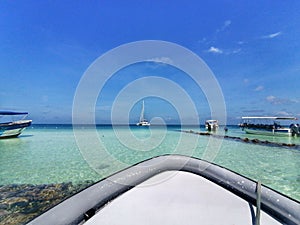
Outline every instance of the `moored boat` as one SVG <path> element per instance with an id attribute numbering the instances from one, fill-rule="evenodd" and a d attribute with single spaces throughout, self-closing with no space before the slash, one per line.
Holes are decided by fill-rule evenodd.
<path id="1" fill-rule="evenodd" d="M 210 130 L 214 131 L 217 130 L 219 126 L 218 124 L 218 120 L 206 120 L 205 123 L 205 127 L 208 131 L 212 131 Z"/>
<path id="2" fill-rule="evenodd" d="M 297 136 L 300 134 L 299 131 L 299 125 L 298 125 L 294 123 L 290 123 L 290 125 L 282 124 L 281 125 L 280 121 L 285 121 L 286 124 L 289 121 L 294 121 L 298 119 L 294 117 L 242 117 L 243 121 L 240 125 L 245 132 L 249 134 L 267 135 L 270 136 Z"/>
<path id="3" fill-rule="evenodd" d="M 144 100 L 142 103 L 142 108 L 139 121 L 136 125 L 139 126 L 150 126 L 150 124 L 144 117 Z"/>
<path id="4" fill-rule="evenodd" d="M 23 119 L 14 121 L 12 120 L 8 120 L 10 121 L 5 120 L 5 122 L 1 122 L 0 125 L 0 138 L 10 138 L 19 136 L 25 128 L 31 125 L 32 121 L 33 120 L 24 120 L 24 119 L 28 114 L 28 112 L 18 112 L 4 111 L 0 111 L 0 115 L 1 117 L 5 116 L 7 117 L 22 116 L 22 118 Z"/>

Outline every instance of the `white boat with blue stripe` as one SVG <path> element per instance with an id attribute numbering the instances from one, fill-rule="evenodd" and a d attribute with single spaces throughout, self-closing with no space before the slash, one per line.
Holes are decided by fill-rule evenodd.
<path id="1" fill-rule="evenodd" d="M 28 114 L 28 112 L 20 112 L 4 111 L 0 111 L 0 138 L 10 138 L 19 136 L 25 128 L 31 125 L 32 121 L 33 120 L 24 120 L 24 119 Z M 10 118 L 15 117 L 21 116 L 23 118 L 19 120 L 13 120 Z"/>

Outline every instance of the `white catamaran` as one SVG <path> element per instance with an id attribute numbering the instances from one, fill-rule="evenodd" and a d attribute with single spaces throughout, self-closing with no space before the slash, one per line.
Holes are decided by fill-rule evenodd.
<path id="1" fill-rule="evenodd" d="M 150 126 L 150 124 L 144 117 L 144 100 L 142 103 L 142 110 L 140 115 L 140 119 L 138 123 L 135 125 L 140 126 Z"/>
<path id="2" fill-rule="evenodd" d="M 251 134 L 265 135 L 276 136 L 299 136 L 299 125 L 292 123 L 287 127 L 280 124 L 280 121 L 293 121 L 298 119 L 294 117 L 242 117 L 243 121 L 243 123 L 239 125 L 241 126 L 246 133 Z"/>

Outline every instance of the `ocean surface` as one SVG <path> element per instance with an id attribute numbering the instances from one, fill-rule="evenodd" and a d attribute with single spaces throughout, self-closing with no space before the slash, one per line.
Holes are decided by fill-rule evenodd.
<path id="1" fill-rule="evenodd" d="M 228 126 L 229 130 L 225 135 L 222 127 L 217 134 L 240 138 L 224 138 L 187 133 L 183 131 L 205 132 L 204 127 L 190 127 L 170 126 L 166 127 L 154 126 L 147 128 L 132 126 L 99 126 L 95 127 L 89 126 L 78 126 L 74 132 L 72 125 L 33 125 L 28 128 L 17 138 L 0 140 L 0 185 L 19 184 L 47 184 L 67 182 L 97 181 L 133 164 L 158 155 L 171 154 L 182 154 L 204 159 L 220 165 L 255 180 L 260 180 L 264 184 L 295 199 L 300 200 L 300 142 L 300 137 L 273 137 L 253 135 L 247 135 L 238 126 Z M 246 137 L 250 139 L 257 139 L 281 144 L 275 146 L 271 144 L 258 144 L 242 141 Z M 283 143 L 297 145 L 293 147 L 279 146 Z"/>

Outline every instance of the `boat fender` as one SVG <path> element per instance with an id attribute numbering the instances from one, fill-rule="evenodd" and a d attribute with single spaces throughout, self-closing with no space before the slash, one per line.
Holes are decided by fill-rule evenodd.
<path id="1" fill-rule="evenodd" d="M 88 220 L 95 215 L 96 211 L 94 208 L 92 208 L 90 209 L 84 213 L 84 220 L 87 221 Z"/>

